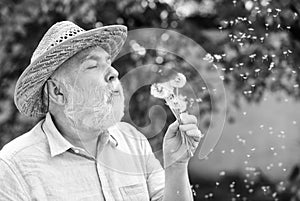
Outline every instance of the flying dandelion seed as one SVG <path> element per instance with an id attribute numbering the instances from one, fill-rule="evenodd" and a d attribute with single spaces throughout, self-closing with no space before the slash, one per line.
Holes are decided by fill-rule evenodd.
<path id="1" fill-rule="evenodd" d="M 226 172 L 224 171 L 222 171 L 218 174 L 221 176 L 225 176 L 226 174 Z"/>

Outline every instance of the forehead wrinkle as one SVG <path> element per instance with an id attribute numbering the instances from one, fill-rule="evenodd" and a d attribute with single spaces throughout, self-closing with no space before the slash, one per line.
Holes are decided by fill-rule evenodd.
<path id="1" fill-rule="evenodd" d="M 85 61 L 89 59 L 92 59 L 98 61 L 104 58 L 106 59 L 104 60 L 110 59 L 110 55 L 102 48 L 100 47 L 91 47 L 93 48 L 88 48 L 82 51 L 78 54 L 79 63 L 81 64 Z"/>

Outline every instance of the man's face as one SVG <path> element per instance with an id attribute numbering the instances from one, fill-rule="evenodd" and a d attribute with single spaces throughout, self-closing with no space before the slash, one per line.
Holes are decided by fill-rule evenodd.
<path id="1" fill-rule="evenodd" d="M 63 84 L 67 92 L 64 112 L 67 117 L 75 127 L 85 131 L 102 132 L 111 126 L 120 121 L 124 114 L 124 101 L 123 90 L 118 77 L 118 73 L 111 65 L 110 55 L 100 47 L 87 49 L 77 54 L 66 62 L 62 70 L 62 75 L 66 78 Z"/>

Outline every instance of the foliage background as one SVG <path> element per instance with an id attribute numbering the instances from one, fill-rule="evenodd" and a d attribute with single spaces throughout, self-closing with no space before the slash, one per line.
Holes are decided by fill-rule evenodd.
<path id="1" fill-rule="evenodd" d="M 233 93 L 229 108 L 239 108 L 241 101 L 260 103 L 266 92 L 282 91 L 286 96 L 299 100 L 299 78 L 300 24 L 299 20 L 300 2 L 296 0 L 161 0 L 92 0 L 88 1 L 80 0 L 0 0 L 0 130 L 0 147 L 21 134 L 29 130 L 38 120 L 25 117 L 19 114 L 14 105 L 13 100 L 14 87 L 18 77 L 29 63 L 31 55 L 42 36 L 51 25 L 58 21 L 69 20 L 73 21 L 86 30 L 99 26 L 114 24 L 125 24 L 129 30 L 147 27 L 153 27 L 175 30 L 193 39 L 212 55 L 210 63 L 222 71 L 223 75 L 222 79 L 227 89 Z M 297 167 L 288 179 L 289 184 L 286 191 L 278 191 L 278 184 L 270 181 L 262 176 L 253 188 L 254 193 L 249 194 L 247 189 L 240 187 L 238 197 L 229 187 L 234 180 L 236 186 L 243 182 L 243 178 L 238 174 L 231 175 L 224 177 L 223 184 L 216 188 L 215 181 L 203 178 L 195 179 L 190 175 L 196 191 L 196 200 L 202 198 L 213 200 L 291 200 L 297 190 Z M 164 66 L 169 65 L 173 66 L 184 65 L 184 61 L 169 54 L 164 54 L 154 51 L 147 51 L 147 54 L 138 55 L 134 53 L 118 60 L 114 64 L 120 72 L 121 77 L 133 68 L 143 64 L 152 63 Z M 130 116 L 137 126 L 148 125 L 147 108 L 158 102 L 149 96 L 149 87 L 142 87 L 130 98 Z M 200 109 L 202 115 L 212 112 L 209 93 L 202 93 L 202 105 Z M 153 149 L 158 150 L 161 146 L 162 134 L 149 139 Z M 168 123 L 174 120 L 169 110 L 160 103 L 168 113 Z M 205 129 L 209 126 L 209 121 L 203 120 L 200 125 Z M 196 81 L 191 72 L 185 71 L 189 80 Z M 227 121 L 232 123 L 236 120 L 230 116 Z M 200 92 L 204 83 L 199 83 Z M 264 186 L 269 186 L 267 190 L 262 190 Z M 197 61 L 202 58 L 193 58 Z"/>

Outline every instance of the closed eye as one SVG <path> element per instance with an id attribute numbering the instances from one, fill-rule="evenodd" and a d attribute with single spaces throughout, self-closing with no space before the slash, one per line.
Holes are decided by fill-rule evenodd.
<path id="1" fill-rule="evenodd" d="M 83 70 L 84 69 L 93 69 L 98 67 L 98 65 L 97 61 L 93 60 L 89 59 L 91 60 L 87 60 L 82 63 Z"/>
<path id="2" fill-rule="evenodd" d="M 97 68 L 97 66 L 89 66 L 85 69 L 90 69 Z"/>

